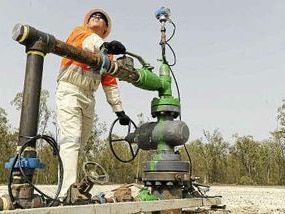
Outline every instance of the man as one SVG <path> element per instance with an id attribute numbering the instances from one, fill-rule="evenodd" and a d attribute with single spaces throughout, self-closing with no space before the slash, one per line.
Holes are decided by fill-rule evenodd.
<path id="1" fill-rule="evenodd" d="M 121 125 L 127 125 L 129 122 L 129 118 L 123 111 L 117 83 L 114 77 L 107 75 L 100 75 L 98 71 L 94 71 L 93 69 L 86 65 L 67 58 L 63 58 L 61 64 L 60 71 L 57 80 L 58 84 L 56 92 L 56 107 L 57 119 L 60 130 L 58 143 L 60 147 L 60 154 L 63 164 L 64 173 L 62 189 L 59 196 L 63 198 L 70 185 L 77 181 L 77 168 L 79 151 L 84 147 L 90 136 L 94 120 L 94 112 L 95 102 L 94 93 L 97 89 L 100 83 L 105 91 L 106 98 L 112 109 L 118 117 Z M 90 52 L 90 54 L 100 51 L 101 48 L 106 48 L 109 54 L 123 54 L 126 50 L 124 46 L 119 41 L 105 42 L 104 39 L 109 35 L 111 28 L 111 19 L 105 11 L 96 8 L 89 11 L 84 18 L 84 26 L 76 27 L 71 33 L 66 42 L 67 43 Z M 112 55 L 108 56 L 112 59 Z"/>

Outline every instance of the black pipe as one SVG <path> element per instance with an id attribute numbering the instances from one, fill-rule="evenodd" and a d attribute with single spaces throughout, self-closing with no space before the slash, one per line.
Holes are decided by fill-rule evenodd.
<path id="1" fill-rule="evenodd" d="M 100 68 L 102 64 L 102 60 L 99 54 L 90 54 L 90 52 L 84 51 L 66 43 L 56 39 L 54 36 L 40 31 L 28 25 L 16 24 L 13 29 L 12 36 L 13 39 L 21 44 L 25 45 L 29 50 L 32 45 L 34 49 L 38 49 L 40 47 L 34 45 L 34 41 L 41 41 L 45 46 L 44 53 L 53 53 L 60 56 L 72 59 L 79 62 L 86 64 L 92 67 L 96 70 Z"/>
<path id="2" fill-rule="evenodd" d="M 36 46 L 40 47 L 40 46 L 44 47 L 43 43 L 36 41 L 33 46 L 32 44 L 30 49 L 27 48 L 27 56 L 25 77 L 23 93 L 22 108 L 21 113 L 19 133 L 18 148 L 23 146 L 27 141 L 30 141 L 28 145 L 29 149 L 23 153 L 23 158 L 37 158 L 36 147 L 36 140 L 29 140 L 37 135 L 38 125 L 38 120 L 39 110 L 43 68 L 44 56 L 45 54 L 40 50 L 33 50 L 32 47 Z M 28 183 L 18 168 L 14 168 L 12 172 L 13 179 L 12 190 L 14 198 L 18 200 L 18 206 L 26 208 L 32 206 L 31 201 L 33 197 L 33 188 L 29 187 Z M 32 181 L 35 169 L 33 168 L 25 167 L 23 171 L 28 180 Z"/>
<path id="3" fill-rule="evenodd" d="M 94 53 L 90 54 L 90 52 L 80 49 L 61 41 L 56 39 L 54 36 L 40 31 L 28 25 L 18 24 L 14 26 L 12 36 L 13 39 L 21 44 L 25 45 L 28 50 L 32 48 L 36 50 L 39 49 L 43 50 L 44 53 L 53 53 L 59 56 L 71 59 L 78 62 L 85 64 L 91 67 L 95 70 L 100 70 L 103 63 L 103 59 L 100 53 Z M 122 64 L 123 68 L 120 72 L 118 68 L 116 70 L 117 64 L 111 60 L 110 67 L 107 72 L 113 76 L 130 83 L 136 83 L 140 77 L 138 72 L 132 69 L 128 69 L 128 66 Z M 34 44 L 35 41 L 40 41 L 43 43 Z"/>
<path id="4" fill-rule="evenodd" d="M 20 137 L 19 141 L 18 146 L 23 146 L 28 139 L 24 137 L 33 137 L 37 135 L 38 121 L 39 109 L 42 78 L 43 67 L 44 57 L 43 53 L 30 51 L 27 55 L 26 69 L 24 85 L 23 96 L 21 115 L 19 135 Z M 31 146 L 35 147 L 35 142 L 33 142 Z"/>

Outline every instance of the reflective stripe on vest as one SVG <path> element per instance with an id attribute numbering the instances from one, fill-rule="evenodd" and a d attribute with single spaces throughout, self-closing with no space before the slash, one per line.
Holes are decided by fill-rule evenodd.
<path id="1" fill-rule="evenodd" d="M 82 45 L 84 40 L 93 33 L 89 30 L 87 26 L 81 26 L 75 28 L 68 38 L 66 42 L 68 44 L 70 44 L 78 48 L 82 49 Z M 88 72 L 92 72 L 92 69 L 87 65 L 67 58 L 63 58 L 61 62 L 61 67 L 60 72 L 64 72 L 71 68 L 74 70 Z M 113 86 L 117 85 L 117 81 L 116 80 L 113 76 L 106 74 L 101 76 L 101 81 L 102 85 L 107 86 Z M 109 60 L 113 60 L 113 55 L 109 55 L 107 56 L 111 59 Z"/>

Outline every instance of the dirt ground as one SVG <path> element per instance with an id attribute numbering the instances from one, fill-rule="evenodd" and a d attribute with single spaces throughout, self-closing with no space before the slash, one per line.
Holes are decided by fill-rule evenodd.
<path id="1" fill-rule="evenodd" d="M 209 190 L 205 195 L 214 196 L 222 196 L 222 204 L 226 206 L 226 210 L 228 210 L 228 213 L 257 213 L 270 214 L 285 213 L 285 186 L 211 186 Z M 119 187 L 121 185 L 95 185 L 91 192 L 93 194 L 100 192 L 104 192 L 107 198 L 113 194 L 113 190 Z M 57 186 L 46 186 L 36 186 L 40 189 L 51 196 L 55 193 Z M 8 193 L 7 186 L 0 186 L 0 194 L 1 196 Z M 133 185 L 132 191 L 134 197 L 140 189 L 134 186 Z"/>

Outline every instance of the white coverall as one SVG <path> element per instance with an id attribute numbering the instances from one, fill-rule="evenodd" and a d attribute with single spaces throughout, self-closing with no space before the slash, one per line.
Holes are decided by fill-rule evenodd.
<path id="1" fill-rule="evenodd" d="M 79 152 L 84 147 L 90 136 L 94 120 L 95 104 L 94 92 L 96 91 L 100 83 L 101 83 L 108 102 L 111 106 L 113 111 L 116 112 L 123 111 L 120 98 L 119 91 L 115 78 L 107 75 L 105 76 L 101 76 L 93 73 L 91 69 L 87 66 L 66 58 L 63 58 L 60 71 L 57 79 L 58 83 L 56 93 L 56 109 L 58 125 L 60 130 L 58 143 L 60 147 L 60 155 L 63 162 L 64 173 L 62 189 L 59 196 L 64 197 L 70 185 L 77 181 L 78 165 L 78 158 Z M 89 31 L 87 27 L 84 26 L 75 28 L 68 38 L 67 43 L 91 52 L 97 52 L 103 43 L 104 41 L 97 35 Z"/>

